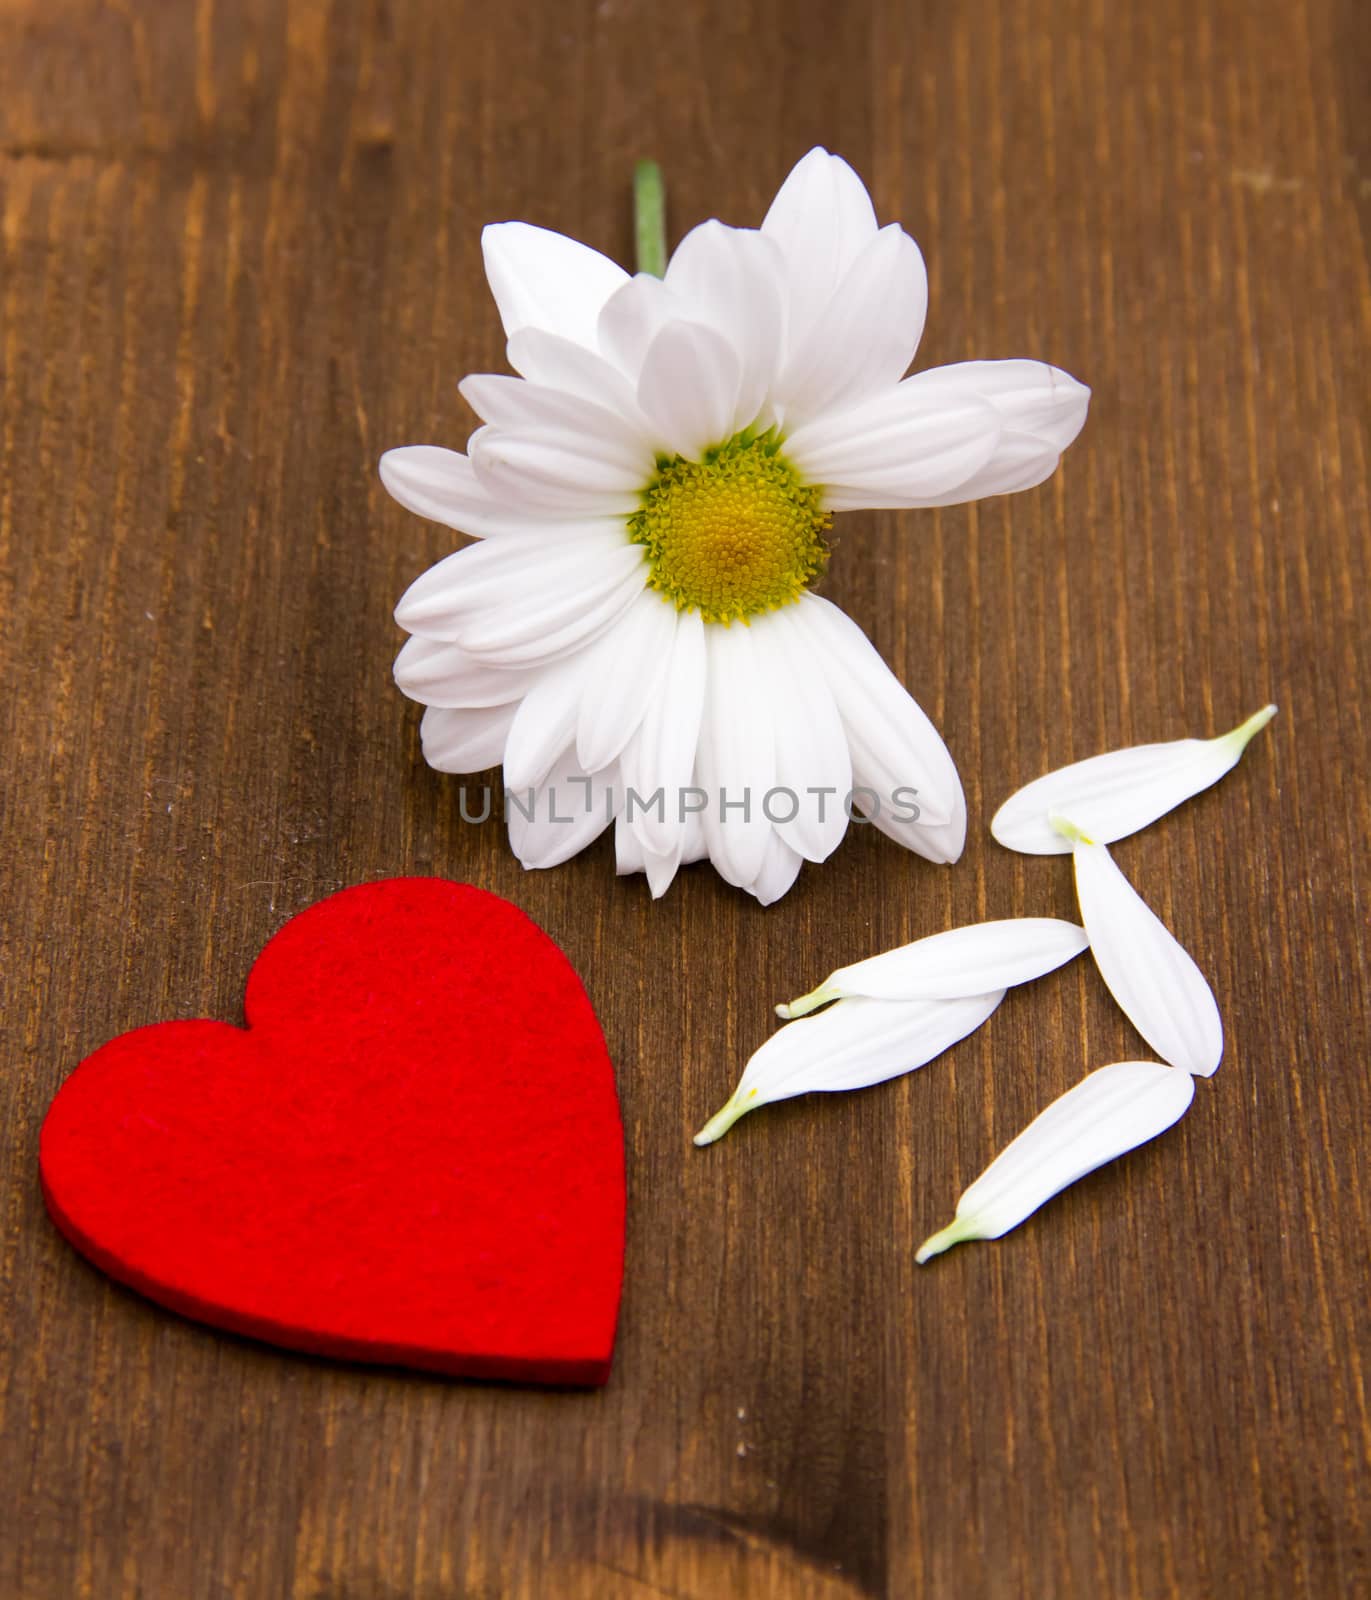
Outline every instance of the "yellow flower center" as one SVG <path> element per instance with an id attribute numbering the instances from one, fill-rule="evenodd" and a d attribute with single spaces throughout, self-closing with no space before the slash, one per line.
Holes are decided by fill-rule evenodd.
<path id="1" fill-rule="evenodd" d="M 681 610 L 698 610 L 706 622 L 728 623 L 794 602 L 822 573 L 829 555 L 826 537 L 833 517 L 822 509 L 819 491 L 807 485 L 780 453 L 774 436 L 743 433 L 692 462 L 680 457 L 659 460 L 657 475 L 644 491 L 642 508 L 628 519 L 629 538 L 645 547 L 652 568 L 649 584 Z"/>

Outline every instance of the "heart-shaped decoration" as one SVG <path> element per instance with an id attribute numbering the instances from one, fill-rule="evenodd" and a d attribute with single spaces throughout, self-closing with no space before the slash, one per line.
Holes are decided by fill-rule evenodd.
<path id="1" fill-rule="evenodd" d="M 457 1374 L 562 1384 L 601 1384 L 609 1375 L 622 1275 L 624 1212 L 623 1134 L 611 1065 L 598 1023 L 576 974 L 557 946 L 518 909 L 486 891 L 436 878 L 400 878 L 345 889 L 292 919 L 267 944 L 248 978 L 245 1029 L 203 1020 L 159 1023 L 120 1036 L 85 1059 L 55 1097 L 41 1133 L 41 1177 L 50 1215 L 75 1247 L 110 1275 L 191 1318 L 294 1349 Z"/>

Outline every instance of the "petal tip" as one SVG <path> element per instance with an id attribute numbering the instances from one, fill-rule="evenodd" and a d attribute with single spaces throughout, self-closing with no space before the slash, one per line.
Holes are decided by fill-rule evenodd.
<path id="1" fill-rule="evenodd" d="M 834 1000 L 840 995 L 825 984 L 789 1002 L 775 1005 L 775 1013 L 784 1020 L 794 1020 L 805 1016 Z"/>
<path id="2" fill-rule="evenodd" d="M 1278 708 L 1274 703 L 1270 703 L 1220 738 L 1222 743 L 1233 749 L 1235 753 L 1240 756 L 1255 735 L 1267 726 L 1277 713 Z"/>
<path id="3" fill-rule="evenodd" d="M 969 1220 L 961 1217 L 954 1217 L 952 1222 L 926 1239 L 915 1253 L 916 1264 L 922 1265 L 960 1243 L 966 1242 L 981 1236 L 975 1224 Z"/>
<path id="4" fill-rule="evenodd" d="M 754 1108 L 757 1092 L 755 1087 L 744 1100 L 740 1098 L 740 1091 L 736 1091 L 727 1103 L 707 1121 L 701 1129 L 694 1135 L 693 1142 L 698 1148 L 711 1144 L 724 1136 L 741 1117 Z"/>

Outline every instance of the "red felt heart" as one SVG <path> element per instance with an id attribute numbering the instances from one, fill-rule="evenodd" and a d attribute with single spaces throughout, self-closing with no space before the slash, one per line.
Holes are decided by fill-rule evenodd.
<path id="1" fill-rule="evenodd" d="M 476 1376 L 565 1384 L 601 1384 L 609 1374 L 622 1274 L 624 1207 L 622 1130 L 611 1064 L 593 1011 L 575 972 L 556 945 L 514 906 L 486 892 L 436 878 L 400 878 L 348 888 L 289 921 L 262 951 L 246 985 L 246 1030 L 204 1020 L 155 1024 L 118 1037 L 88 1057 L 58 1092 L 42 1129 L 40 1168 L 51 1217 L 74 1246 L 109 1274 L 179 1312 L 226 1329 L 315 1353 Z"/>

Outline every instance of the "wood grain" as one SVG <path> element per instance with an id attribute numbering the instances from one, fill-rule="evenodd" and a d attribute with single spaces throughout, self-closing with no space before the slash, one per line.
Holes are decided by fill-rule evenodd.
<path id="1" fill-rule="evenodd" d="M 1357 0 L 1036 0 L 929 3 L 343 0 L 8 0 L 0 9 L 0 185 L 3 189 L 0 565 L 4 596 L 0 1130 L 0 1595 L 25 1600 L 833 1597 L 1325 1597 L 1369 1592 L 1367 1387 L 1367 678 L 1368 36 Z M 753 222 L 793 159 L 820 140 L 848 155 L 926 248 L 933 304 L 922 360 L 1045 355 L 1095 386 L 1088 430 L 1048 487 L 968 509 L 849 518 L 829 582 L 943 727 L 966 780 L 973 832 L 962 864 L 937 870 L 863 831 L 766 912 L 695 869 L 654 907 L 640 881 L 616 883 L 607 840 L 561 870 L 523 875 L 494 824 L 463 825 L 454 784 L 422 767 L 414 714 L 390 685 L 394 598 L 449 542 L 385 499 L 373 463 L 388 444 L 465 438 L 459 377 L 502 365 L 477 242 L 483 220 L 522 216 L 626 255 L 631 161 L 665 162 L 675 231 L 708 214 Z M 599 1007 L 621 1079 L 632 1185 L 627 1290 L 615 1378 L 592 1397 L 441 1383 L 284 1356 L 182 1323 L 102 1280 L 47 1225 L 35 1177 L 38 1128 L 52 1093 L 82 1055 L 116 1032 L 167 1016 L 238 1018 L 250 959 L 287 915 L 342 884 L 407 871 L 464 877 L 512 897 L 567 947 Z M 911 1250 L 995 1149 L 1058 1091 L 1137 1042 L 1083 964 L 1007 1001 L 988 1027 L 929 1070 L 864 1094 L 769 1109 L 706 1153 L 688 1139 L 770 1027 L 769 1005 L 842 961 L 977 915 L 1070 913 L 1069 869 L 1000 852 L 984 822 L 1009 789 L 1052 765 L 1121 743 L 1227 727 L 1269 698 L 1283 710 L 1236 775 L 1118 852 L 1215 983 L 1230 1039 L 1225 1065 L 1176 1132 L 1060 1198 L 1014 1238 L 915 1271 Z"/>

